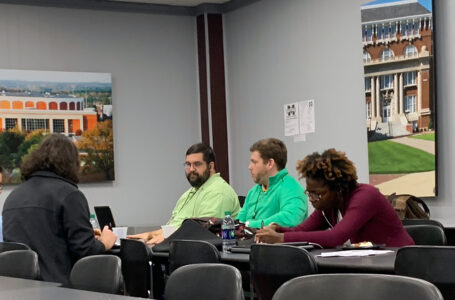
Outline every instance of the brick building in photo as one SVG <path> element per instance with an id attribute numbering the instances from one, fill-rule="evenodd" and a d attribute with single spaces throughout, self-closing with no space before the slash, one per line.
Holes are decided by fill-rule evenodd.
<path id="1" fill-rule="evenodd" d="M 366 117 L 370 140 L 407 135 L 413 132 L 432 129 L 434 108 L 432 87 L 433 69 L 433 46 L 432 42 L 433 24 L 431 8 L 426 7 L 416 0 L 408 0 L 379 4 L 369 4 L 362 6 L 361 12 L 362 22 L 362 35 L 365 82 Z"/>
<path id="2" fill-rule="evenodd" d="M 97 114 L 94 109 L 88 110 L 84 108 L 84 103 L 83 98 L 62 97 L 62 98 L 50 96 L 48 97 L 24 95 L 25 96 L 12 96 L 4 94 L 0 94 L 0 131 L 16 128 L 27 131 L 32 131 L 38 129 L 45 129 L 52 133 L 63 133 L 66 135 L 74 135 L 82 132 L 88 129 L 96 128 L 97 124 Z"/>

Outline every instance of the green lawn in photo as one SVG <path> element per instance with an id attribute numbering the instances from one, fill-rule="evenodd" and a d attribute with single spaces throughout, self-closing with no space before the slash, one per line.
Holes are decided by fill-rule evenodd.
<path id="1" fill-rule="evenodd" d="M 384 141 L 368 142 L 369 164 L 369 170 L 370 174 L 389 174 L 410 173 L 430 171 L 435 170 L 435 156 L 426 152 L 409 146 L 396 143 L 391 141 L 386 140 Z"/>
<path id="2" fill-rule="evenodd" d="M 435 141 L 435 134 L 433 131 L 432 133 L 422 134 L 410 136 L 411 138 L 420 139 L 424 140 Z"/>

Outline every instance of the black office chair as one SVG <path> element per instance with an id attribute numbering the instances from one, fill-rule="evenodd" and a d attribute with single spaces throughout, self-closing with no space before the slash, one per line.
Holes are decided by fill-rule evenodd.
<path id="1" fill-rule="evenodd" d="M 239 200 L 240 207 L 243 207 L 246 197 L 244 196 L 238 196 L 238 200 Z"/>
<path id="2" fill-rule="evenodd" d="M 455 299 L 455 247 L 443 246 L 409 246 L 398 249 L 395 262 L 395 273 L 398 275 L 410 276 L 426 280 L 434 284 L 439 288 L 445 299 Z"/>
<path id="3" fill-rule="evenodd" d="M 13 250 L 31 250 L 29 246 L 25 244 L 16 242 L 0 242 L 0 253 Z"/>
<path id="4" fill-rule="evenodd" d="M 319 274 L 315 275 L 304 276 L 292 279 L 281 286 L 274 295 L 273 300 L 303 299 L 314 300 L 329 300 L 338 299 L 361 300 L 367 299 L 370 300 L 400 300 L 404 299 L 421 300 L 444 300 L 437 287 L 426 281 L 419 279 L 395 275 L 373 274 Z"/>
<path id="5" fill-rule="evenodd" d="M 317 273 L 317 265 L 311 254 L 304 249 L 292 246 L 284 245 L 277 245 L 255 244 L 251 246 L 250 259 L 250 264 L 251 278 L 253 282 L 253 287 L 258 299 L 262 300 L 271 299 L 278 288 L 285 282 L 291 279 L 299 276 Z"/>
<path id="6" fill-rule="evenodd" d="M 175 240 L 170 243 L 169 260 L 169 272 L 170 274 L 178 268 L 182 266 L 190 264 L 203 263 L 220 263 L 220 254 L 218 250 L 214 245 L 210 243 L 205 241 L 185 240 Z"/>
<path id="7" fill-rule="evenodd" d="M 17 278 L 30 279 L 36 280 L 40 278 L 40 273 L 39 268 L 38 257 L 37 253 L 32 250 L 11 250 L 1 253 L 0 254 L 0 276 L 17 277 Z"/>
<path id="8" fill-rule="evenodd" d="M 123 294 L 123 279 L 121 269 L 121 261 L 119 257 L 112 255 L 95 255 L 82 258 L 75 263 L 71 271 L 70 278 L 70 284 L 72 288 L 77 289 L 113 294 Z"/>
<path id="9" fill-rule="evenodd" d="M 122 271 L 125 284 L 125 290 L 127 295 L 138 297 L 149 298 L 153 298 L 151 267 L 151 252 L 148 246 L 142 240 L 121 239 L 120 255 L 122 260 Z"/>
<path id="10" fill-rule="evenodd" d="M 436 220 L 430 219 L 404 219 L 403 218 L 402 223 L 404 226 L 411 225 L 434 225 L 439 226 L 442 228 L 444 228 L 443 224 Z"/>
<path id="11" fill-rule="evenodd" d="M 447 239 L 443 228 L 437 225 L 427 224 L 422 224 L 420 225 L 405 225 L 404 227 L 408 233 L 413 239 L 416 245 L 433 245 L 442 246 L 447 245 Z"/>
<path id="12" fill-rule="evenodd" d="M 180 267 L 171 274 L 167 282 L 165 290 L 165 300 L 179 300 L 183 299 L 190 300 L 210 299 L 225 300 L 244 300 L 242 285 L 242 279 L 239 270 L 232 266 L 223 264 L 202 264 L 193 264 Z"/>

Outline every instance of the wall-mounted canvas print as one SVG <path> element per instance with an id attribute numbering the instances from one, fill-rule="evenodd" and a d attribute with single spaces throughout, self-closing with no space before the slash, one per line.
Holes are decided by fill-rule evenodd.
<path id="1" fill-rule="evenodd" d="M 21 182 L 20 165 L 24 158 L 50 133 L 59 133 L 66 136 L 75 144 L 79 151 L 80 161 L 80 182 L 89 182 L 110 181 L 115 179 L 114 168 L 114 162 L 112 112 L 112 89 L 111 74 L 105 73 L 67 72 L 20 70 L 5 70 L 0 70 L 0 164 L 2 168 L 4 184 L 16 184 Z"/>
<path id="2" fill-rule="evenodd" d="M 434 77 L 433 8 L 431 0 L 377 0 L 361 6 L 361 24 L 365 85 L 366 124 L 368 139 L 370 183 L 376 186 L 383 194 L 406 193 L 422 197 L 432 197 L 436 195 L 437 188 L 436 183 L 435 116 Z"/>

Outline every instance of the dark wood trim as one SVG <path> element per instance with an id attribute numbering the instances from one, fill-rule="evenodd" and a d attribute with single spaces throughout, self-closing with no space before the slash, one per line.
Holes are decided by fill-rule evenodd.
<path id="1" fill-rule="evenodd" d="M 227 182 L 229 181 L 228 139 L 227 132 L 226 98 L 225 87 L 226 89 L 225 78 L 224 53 L 223 36 L 223 23 L 221 14 L 207 14 L 209 50 L 210 88 L 212 131 L 213 148 L 217 156 L 216 168 Z"/>
<path id="2" fill-rule="evenodd" d="M 223 3 L 206 3 L 195 6 L 185 6 L 157 4 L 138 2 L 103 0 L 19 0 L 0 0 L 0 3 L 6 4 L 25 5 L 47 7 L 52 7 L 74 9 L 79 9 L 98 10 L 124 12 L 142 13 L 175 15 L 192 16 L 197 16 L 206 13 L 225 13 L 253 3 L 260 0 L 233 0 Z"/>
<path id="3" fill-rule="evenodd" d="M 205 20 L 204 15 L 199 15 L 197 18 L 197 35 L 198 57 L 199 84 L 200 97 L 201 131 L 202 141 L 208 145 L 210 145 L 210 139 L 208 107 L 207 75 L 206 52 Z"/>

